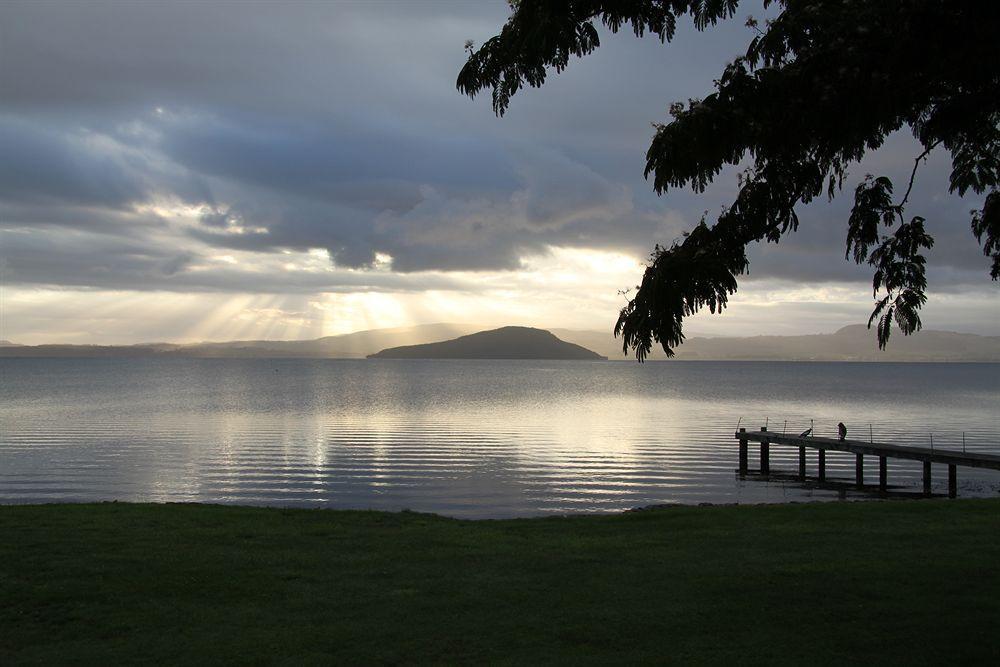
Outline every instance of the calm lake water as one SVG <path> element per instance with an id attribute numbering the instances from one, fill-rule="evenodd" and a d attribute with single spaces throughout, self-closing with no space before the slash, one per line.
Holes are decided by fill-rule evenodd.
<path id="1" fill-rule="evenodd" d="M 834 436 L 838 420 L 847 423 L 851 437 L 867 438 L 871 424 L 875 440 L 926 446 L 960 450 L 976 451 L 1000 453 L 1000 364 L 887 364 L 683 362 L 666 363 L 361 360 L 17 359 L 0 359 L 0 503 L 112 500 L 183 501 L 427 511 L 462 517 L 503 517 L 618 510 L 659 503 L 786 502 L 874 496 L 831 485 L 820 488 L 779 475 L 741 480 L 736 473 L 738 449 L 732 435 L 738 423 L 756 430 L 768 419 L 772 429 L 802 432 L 814 419 L 816 435 Z M 996 496 L 1000 491 L 1000 472 L 959 469 L 959 496 Z M 889 480 L 904 492 L 919 492 L 920 463 L 889 461 Z M 849 482 L 854 476 L 854 455 L 830 453 L 827 474 Z M 772 471 L 797 471 L 797 449 L 772 446 Z M 946 468 L 934 466 L 935 491 L 946 492 Z M 877 464 L 874 458 L 865 466 L 869 481 L 877 484 Z M 815 453 L 810 452 L 809 473 L 815 475 Z M 751 446 L 751 468 L 759 460 Z"/>

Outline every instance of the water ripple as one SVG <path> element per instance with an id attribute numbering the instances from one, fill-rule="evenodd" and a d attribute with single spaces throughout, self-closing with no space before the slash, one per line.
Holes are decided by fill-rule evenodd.
<path id="1" fill-rule="evenodd" d="M 847 422 L 853 436 L 886 441 L 972 451 L 1000 453 L 1000 366 L 985 364 L 812 364 L 614 363 L 594 364 L 482 362 L 454 363 L 275 360 L 136 360 L 127 364 L 95 359 L 0 359 L 0 503 L 106 500 L 181 501 L 434 511 L 457 516 L 484 517 L 613 511 L 654 503 L 769 502 L 871 497 L 842 485 L 803 485 L 788 476 L 738 478 L 733 434 L 736 424 L 797 432 L 812 423 L 818 435 L 832 435 L 838 421 Z M 960 469 L 959 495 L 995 496 L 1000 490 L 1000 472 Z M 917 492 L 921 484 L 920 463 L 889 460 L 890 482 L 904 491 Z M 827 476 L 853 481 L 854 455 L 829 453 Z M 771 471 L 797 471 L 797 449 L 771 447 Z M 946 468 L 934 466 L 935 490 L 942 490 Z M 868 483 L 878 482 L 874 459 L 865 471 Z M 815 475 L 815 454 L 810 452 L 809 469 Z"/>

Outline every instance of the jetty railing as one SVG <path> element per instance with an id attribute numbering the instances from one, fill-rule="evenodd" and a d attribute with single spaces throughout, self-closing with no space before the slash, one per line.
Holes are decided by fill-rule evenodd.
<path id="1" fill-rule="evenodd" d="M 764 426 L 758 431 L 747 431 L 744 427 L 734 434 L 739 441 L 739 473 L 745 475 L 748 471 L 748 442 L 760 442 L 760 472 L 767 475 L 770 471 L 769 450 L 771 444 L 799 447 L 799 478 L 806 479 L 806 448 L 818 450 L 818 479 L 824 482 L 826 478 L 826 452 L 830 450 L 854 453 L 856 457 L 855 468 L 856 484 L 858 488 L 864 488 L 864 456 L 877 456 L 879 460 L 879 491 L 884 493 L 887 489 L 887 458 L 922 461 L 923 465 L 923 490 L 925 494 L 931 494 L 931 463 L 948 465 L 948 494 L 951 499 L 957 497 L 957 467 L 962 466 L 1000 470 L 1000 455 L 964 452 L 852 440 L 805 436 L 787 435 L 770 431 Z"/>

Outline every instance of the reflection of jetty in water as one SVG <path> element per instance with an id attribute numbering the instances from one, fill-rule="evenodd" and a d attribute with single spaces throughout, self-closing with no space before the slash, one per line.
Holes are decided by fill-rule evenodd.
<path id="1" fill-rule="evenodd" d="M 807 482 L 806 448 L 812 448 L 818 451 L 817 476 L 812 480 L 821 488 L 836 488 L 844 485 L 843 494 L 848 488 L 859 489 L 872 488 L 864 486 L 864 455 L 877 456 L 879 461 L 879 475 L 878 492 L 887 496 L 900 494 L 891 494 L 887 481 L 887 458 L 921 461 L 923 465 L 923 494 L 931 495 L 931 463 L 948 465 L 948 496 L 954 499 L 957 495 L 957 467 L 962 466 L 1000 470 L 1000 455 L 972 453 L 851 440 L 814 437 L 805 434 L 796 436 L 772 432 L 763 427 L 759 432 L 741 428 L 733 436 L 739 440 L 739 473 L 744 476 L 749 474 L 748 459 L 748 442 L 760 442 L 760 464 L 759 475 L 777 479 L 782 477 Z M 851 485 L 843 482 L 828 482 L 826 478 L 826 451 L 841 451 L 855 454 L 855 483 Z M 793 446 L 799 449 L 799 468 L 797 477 L 786 474 L 776 475 L 770 474 L 769 448 L 772 444 Z"/>
<path id="2" fill-rule="evenodd" d="M 873 495 L 877 497 L 889 499 L 911 499 L 931 497 L 945 497 L 945 494 L 926 494 L 922 492 L 915 492 L 913 486 L 900 486 L 887 485 L 886 491 L 880 491 L 877 486 L 867 485 L 860 487 L 855 482 L 845 478 L 839 478 L 827 477 L 824 481 L 815 476 L 800 477 L 797 473 L 781 471 L 772 469 L 769 473 L 763 473 L 758 470 L 749 470 L 745 473 L 739 475 L 741 479 L 760 482 L 775 482 L 793 485 L 797 488 L 808 490 L 834 491 L 840 500 L 869 498 Z"/>

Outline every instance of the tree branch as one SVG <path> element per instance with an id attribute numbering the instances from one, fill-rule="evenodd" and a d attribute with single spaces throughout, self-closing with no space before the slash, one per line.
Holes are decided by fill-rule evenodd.
<path id="1" fill-rule="evenodd" d="M 912 190 L 917 170 L 921 161 L 925 159 L 934 148 L 941 143 L 941 139 L 935 141 L 929 146 L 915 159 L 913 168 L 910 175 L 908 187 L 899 205 L 900 210 L 904 207 Z"/>

